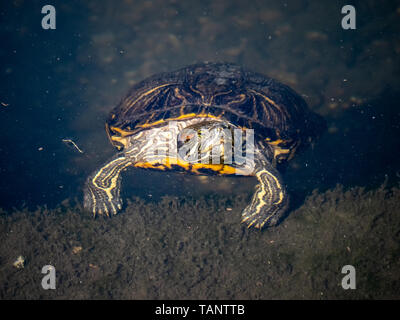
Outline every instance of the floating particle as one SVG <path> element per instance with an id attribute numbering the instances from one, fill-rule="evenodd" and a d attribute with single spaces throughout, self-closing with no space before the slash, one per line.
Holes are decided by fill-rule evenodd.
<path id="1" fill-rule="evenodd" d="M 74 148 L 80 153 L 84 153 L 77 145 L 75 142 L 70 139 L 62 139 L 62 143 L 63 142 L 68 146 Z"/>
<path id="2" fill-rule="evenodd" d="M 21 254 L 20 257 L 19 255 L 17 259 L 13 264 L 13 266 L 18 269 L 20 269 L 24 268 L 25 260 L 25 259 Z"/>
<path id="3" fill-rule="evenodd" d="M 72 249 L 72 253 L 75 254 L 77 254 L 81 252 L 82 251 L 82 247 L 80 246 L 74 246 Z"/>

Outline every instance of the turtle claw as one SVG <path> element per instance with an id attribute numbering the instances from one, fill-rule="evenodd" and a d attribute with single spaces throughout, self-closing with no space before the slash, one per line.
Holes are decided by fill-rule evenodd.
<path id="1" fill-rule="evenodd" d="M 261 229 L 265 227 L 272 226 L 276 225 L 279 219 L 281 209 L 277 208 L 269 208 L 266 206 L 259 212 L 255 212 L 251 204 L 243 210 L 242 215 L 242 223 L 246 223 L 248 228 L 255 227 L 253 228 Z"/>
<path id="2" fill-rule="evenodd" d="M 88 211 L 92 212 L 94 217 L 97 215 L 106 215 L 108 218 L 112 215 L 116 215 L 122 208 L 122 200 L 119 196 L 117 197 L 109 197 L 106 191 L 99 188 L 94 189 L 93 187 L 88 184 L 85 191 L 84 200 L 84 208 Z"/>

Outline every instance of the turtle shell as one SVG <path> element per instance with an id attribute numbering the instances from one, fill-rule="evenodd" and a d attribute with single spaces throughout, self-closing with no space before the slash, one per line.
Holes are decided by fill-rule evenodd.
<path id="1" fill-rule="evenodd" d="M 306 145 L 315 137 L 320 134 L 325 125 L 323 118 L 309 110 L 305 101 L 293 90 L 287 86 L 261 74 L 248 71 L 237 65 L 228 63 L 203 63 L 189 66 L 176 71 L 159 74 L 148 78 L 132 87 L 129 92 L 111 112 L 106 123 L 106 129 L 112 143 L 117 146 L 118 137 L 126 137 L 147 129 L 165 125 L 167 121 L 200 118 L 207 120 L 216 119 L 223 119 L 238 127 L 245 129 L 253 129 L 258 143 L 273 146 L 278 154 L 283 153 L 289 155 L 300 145 Z"/>

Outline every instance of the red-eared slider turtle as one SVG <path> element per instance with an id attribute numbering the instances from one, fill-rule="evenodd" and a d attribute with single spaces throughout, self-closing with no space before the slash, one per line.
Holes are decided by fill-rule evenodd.
<path id="1" fill-rule="evenodd" d="M 106 130 L 111 142 L 120 152 L 87 179 L 84 195 L 84 206 L 94 214 L 116 214 L 122 207 L 120 192 L 121 172 L 129 166 L 162 170 L 178 170 L 199 174 L 242 175 L 255 176 L 259 181 L 251 202 L 242 213 L 242 221 L 257 228 L 276 224 L 288 206 L 288 196 L 281 178 L 276 168 L 277 164 L 291 159 L 298 148 L 307 145 L 322 132 L 325 122 L 321 117 L 309 110 L 304 100 L 289 87 L 258 73 L 249 72 L 234 64 L 226 63 L 203 63 L 189 66 L 176 71 L 153 76 L 133 86 L 128 94 L 111 112 L 106 122 Z"/>

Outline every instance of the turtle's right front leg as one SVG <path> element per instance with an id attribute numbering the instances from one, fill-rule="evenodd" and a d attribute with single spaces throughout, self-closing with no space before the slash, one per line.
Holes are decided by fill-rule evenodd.
<path id="1" fill-rule="evenodd" d="M 108 216 L 111 214 L 116 214 L 122 207 L 122 201 L 120 197 L 121 173 L 124 169 L 132 164 L 132 160 L 123 155 L 119 155 L 112 158 L 110 161 L 97 171 L 90 175 L 85 184 L 84 197 L 84 208 L 92 212 L 95 217 L 98 214 L 105 214 Z"/>

